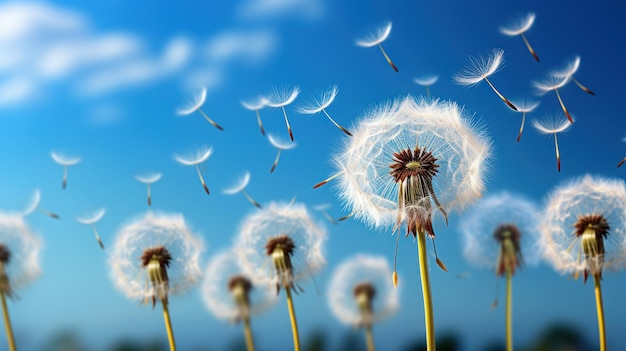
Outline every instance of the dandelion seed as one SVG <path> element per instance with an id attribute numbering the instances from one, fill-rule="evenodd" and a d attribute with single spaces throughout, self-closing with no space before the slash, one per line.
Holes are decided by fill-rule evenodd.
<path id="1" fill-rule="evenodd" d="M 278 150 L 272 166 L 269 173 L 273 173 L 279 161 L 281 154 L 283 150 L 288 150 L 293 148 L 297 145 L 294 143 L 287 143 L 270 134 L 267 135 L 268 139 L 271 144 Z"/>
<path id="2" fill-rule="evenodd" d="M 352 136 L 352 134 L 346 129 L 340 125 L 327 113 L 326 109 L 334 100 L 338 92 L 338 86 L 333 84 L 328 90 L 324 91 L 320 99 L 314 98 L 313 102 L 306 105 L 298 108 L 298 112 L 302 114 L 316 114 L 322 111 L 326 116 L 333 124 L 347 135 Z"/>
<path id="3" fill-rule="evenodd" d="M 557 134 L 563 132 L 568 129 L 572 124 L 567 120 L 560 122 L 555 118 L 550 118 L 542 122 L 536 121 L 538 120 L 533 120 L 532 124 L 540 133 L 545 134 L 552 134 L 554 137 L 555 146 L 556 154 L 557 168 L 560 173 L 561 163 L 559 148 L 558 143 Z"/>
<path id="4" fill-rule="evenodd" d="M 532 84 L 537 88 L 540 95 L 543 95 L 550 91 L 554 91 L 556 95 L 560 105 L 564 113 L 567 117 L 570 123 L 573 123 L 573 119 L 565 105 L 558 90 L 567 84 L 572 77 L 557 78 L 559 77 L 550 76 L 543 80 L 533 81 Z"/>
<path id="5" fill-rule="evenodd" d="M 356 40 L 355 43 L 358 46 L 365 47 L 369 47 L 378 46 L 378 47 L 388 63 L 393 68 L 395 72 L 399 72 L 397 67 L 391 60 L 383 48 L 382 44 L 388 37 L 391 31 L 392 27 L 392 22 L 386 22 L 377 29 L 375 33 L 371 33 L 365 37 Z"/>
<path id="6" fill-rule="evenodd" d="M 313 273 L 321 269 L 325 264 L 323 252 L 323 245 L 326 238 L 326 230 L 312 219 L 306 207 L 301 204 L 286 204 L 271 202 L 267 207 L 253 212 L 244 219 L 239 232 L 234 242 L 234 246 L 245 274 L 255 285 L 275 287 L 278 293 L 281 288 L 285 290 L 290 317 L 295 351 L 300 349 L 298 331 L 291 291 L 302 292 L 299 282 L 312 277 Z"/>
<path id="7" fill-rule="evenodd" d="M 106 212 L 106 208 L 101 208 L 96 211 L 84 217 L 76 217 L 77 221 L 83 224 L 90 225 L 92 228 L 96 239 L 101 248 L 104 249 L 104 245 L 98 232 L 96 227 L 96 223 L 102 219 Z"/>
<path id="8" fill-rule="evenodd" d="M 323 204 L 319 205 L 313 206 L 314 210 L 320 211 L 329 222 L 336 225 L 338 224 L 338 221 L 333 218 L 327 211 L 328 207 L 329 209 L 331 205 L 329 204 Z"/>
<path id="9" fill-rule="evenodd" d="M 379 322 L 395 314 L 399 307 L 398 295 L 388 278 L 391 273 L 390 267 L 385 257 L 360 254 L 341 263 L 332 274 L 328 290 L 328 301 L 332 312 L 342 323 L 365 328 L 368 350 L 375 350 L 372 332 L 373 323 Z"/>
<path id="10" fill-rule="evenodd" d="M 534 22 L 535 18 L 535 13 L 530 12 L 524 16 L 519 17 L 506 26 L 500 26 L 500 32 L 505 35 L 510 36 L 515 36 L 520 35 L 524 42 L 528 50 L 538 62 L 540 61 L 538 56 L 526 37 L 525 32 L 529 30 L 532 26 Z"/>
<path id="11" fill-rule="evenodd" d="M 207 186 L 200 170 L 199 165 L 207 160 L 211 156 L 212 152 L 212 147 L 203 146 L 197 150 L 195 154 L 190 154 L 185 156 L 176 154 L 174 155 L 174 159 L 178 162 L 184 165 L 191 166 L 195 166 L 198 176 L 204 189 L 207 194 L 211 194 Z"/>
<path id="12" fill-rule="evenodd" d="M 414 78 L 414 82 L 419 85 L 425 87 L 426 93 L 429 98 L 431 95 L 430 86 L 436 83 L 437 82 L 439 77 L 437 75 L 433 75 L 431 76 L 427 76 L 416 78 Z"/>
<path id="13" fill-rule="evenodd" d="M 582 90 L 587 93 L 591 95 L 595 95 L 595 93 L 580 83 L 573 75 L 578 71 L 580 64 L 580 60 L 581 60 L 580 56 L 576 55 L 573 59 L 566 64 L 563 69 L 551 72 L 551 75 L 557 78 L 569 78 Z"/>
<path id="14" fill-rule="evenodd" d="M 455 210 L 460 210 L 483 195 L 485 164 L 490 152 L 490 142 L 477 128 L 467 121 L 455 103 L 435 101 L 417 100 L 410 96 L 377 108 L 363 118 L 354 131 L 354 137 L 344 144 L 343 151 L 333 159 L 340 170 L 335 176 L 339 179 L 339 197 L 357 218 L 376 228 L 392 228 L 394 234 L 404 222 L 407 226 L 407 236 L 410 232 L 417 238 L 427 331 L 427 345 L 429 350 L 435 349 L 433 312 L 425 242 L 427 234 L 434 238 L 433 217 L 438 216 L 447 222 L 448 214 Z"/>
<path id="15" fill-rule="evenodd" d="M 182 294 L 188 291 L 199 282 L 202 274 L 199 264 L 199 259 L 204 247 L 202 240 L 194 235 L 181 214 L 155 213 L 150 211 L 124 224 L 118 231 L 113 248 L 110 252 L 109 259 L 109 264 L 111 268 L 111 277 L 116 288 L 130 299 L 152 304 L 153 309 L 158 299 L 162 303 L 165 324 L 171 351 L 176 350 L 169 312 L 169 296 Z"/>
<path id="16" fill-rule="evenodd" d="M 620 161 L 617 166 L 617 168 L 620 168 L 626 161 L 626 157 Z"/>
<path id="17" fill-rule="evenodd" d="M 484 80 L 500 98 L 504 102 L 512 109 L 517 111 L 517 107 L 501 94 L 490 81 L 488 77 L 500 70 L 502 68 L 504 51 L 501 49 L 494 49 L 489 57 L 481 56 L 476 57 L 472 56 L 469 56 L 469 65 L 465 67 L 453 77 L 456 83 L 463 85 L 473 86 L 478 84 Z"/>
<path id="18" fill-rule="evenodd" d="M 55 219 L 59 219 L 60 218 L 58 214 L 49 211 L 41 208 L 39 206 L 41 199 L 41 194 L 39 190 L 40 189 L 36 189 L 32 196 L 31 201 L 30 203 L 22 213 L 24 217 L 28 216 L 37 210 L 42 213 L 50 217 Z"/>
<path id="19" fill-rule="evenodd" d="M 218 124 L 213 120 L 203 111 L 201 107 L 205 103 L 207 92 L 206 87 L 203 87 L 199 95 L 196 96 L 194 101 L 187 107 L 177 110 L 177 115 L 182 116 L 186 116 L 191 114 L 197 111 L 211 124 L 216 128 L 221 131 L 223 131 L 223 127 Z"/>
<path id="20" fill-rule="evenodd" d="M 518 109 L 517 112 L 522 113 L 522 118 L 517 138 L 517 142 L 519 143 L 521 139 L 522 133 L 524 129 L 526 117 L 526 114 L 535 110 L 539 106 L 539 102 L 537 101 L 520 100 L 514 102 Z"/>
<path id="21" fill-rule="evenodd" d="M 143 175 L 137 175 L 135 176 L 136 180 L 144 184 L 146 184 L 147 188 L 147 200 L 148 206 L 151 206 L 152 201 L 151 198 L 151 184 L 152 184 L 160 180 L 162 176 L 162 174 L 157 172 L 158 173 L 151 173 Z"/>
<path id="22" fill-rule="evenodd" d="M 543 257 L 560 273 L 578 275 L 582 273 L 585 283 L 589 275 L 593 276 L 598 320 L 600 350 L 606 350 L 606 338 L 601 287 L 602 274 L 604 270 L 614 270 L 623 269 L 626 263 L 624 249 L 626 234 L 626 187 L 623 180 L 586 175 L 561 184 L 555 188 L 548 197 L 541 222 L 540 230 Z"/>
<path id="23" fill-rule="evenodd" d="M 293 102 L 298 96 L 300 92 L 300 88 L 296 86 L 290 89 L 286 87 L 281 88 L 277 89 L 273 89 L 271 93 L 267 99 L 267 106 L 275 108 L 281 108 L 283 112 L 284 118 L 286 123 L 290 138 L 293 143 L 294 140 L 292 130 L 286 112 L 285 107 Z"/>
<path id="24" fill-rule="evenodd" d="M 253 111 L 255 111 L 257 119 L 258 124 L 262 135 L 265 135 L 265 132 L 260 114 L 260 110 L 265 107 L 268 103 L 266 99 L 262 97 L 258 97 L 256 100 L 247 102 L 245 101 L 241 101 L 242 106 L 247 109 Z"/>
<path id="25" fill-rule="evenodd" d="M 79 157 L 70 157 L 59 153 L 52 150 L 51 156 L 54 161 L 63 167 L 63 176 L 62 189 L 66 189 L 68 168 L 70 166 L 78 164 L 82 159 Z"/>
<path id="26" fill-rule="evenodd" d="M 524 263 L 537 264 L 541 257 L 540 253 L 537 223 L 539 222 L 539 211 L 534 203 L 518 195 L 511 194 L 507 192 L 501 192 L 481 199 L 475 207 L 463 218 L 459 227 L 463 235 L 464 243 L 463 253 L 466 259 L 476 266 L 494 269 L 497 276 L 505 276 L 507 285 L 506 298 L 506 315 L 505 319 L 506 343 L 507 350 L 513 350 L 512 333 L 512 277 Z M 497 297 L 492 306 L 497 305 Z"/>
<path id="27" fill-rule="evenodd" d="M 205 305 L 217 318 L 233 322 L 243 321 L 245 338 L 248 351 L 254 350 L 254 346 L 250 324 L 251 317 L 262 313 L 270 309 L 277 301 L 277 296 L 273 290 L 266 287 L 260 287 L 253 285 L 251 280 L 243 274 L 238 264 L 237 254 L 231 249 L 220 252 L 212 257 L 206 267 L 201 291 Z"/>
<path id="28" fill-rule="evenodd" d="M 15 291 L 23 288 L 27 286 L 41 274 L 40 264 L 39 263 L 42 244 L 41 240 L 24 221 L 24 217 L 18 213 L 12 213 L 0 212 L 0 298 L 2 306 L 8 349 L 11 351 L 16 351 L 16 346 L 9 314 L 6 297 L 12 298 L 16 297 Z"/>
<path id="29" fill-rule="evenodd" d="M 251 203 L 258 208 L 262 208 L 262 206 L 249 195 L 245 190 L 250 180 L 250 173 L 246 171 L 242 177 L 232 186 L 222 191 L 226 194 L 229 195 L 235 194 L 241 192 L 248 200 Z"/>

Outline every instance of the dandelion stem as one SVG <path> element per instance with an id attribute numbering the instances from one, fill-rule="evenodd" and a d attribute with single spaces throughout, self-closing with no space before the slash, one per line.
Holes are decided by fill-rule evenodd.
<path id="1" fill-rule="evenodd" d="M 378 44 L 378 46 L 388 63 L 389 63 L 394 70 L 395 72 L 399 72 L 398 68 L 395 65 L 391 60 L 383 48 L 381 44 Z"/>
<path id="2" fill-rule="evenodd" d="M 495 87 L 486 76 L 484 79 L 492 89 L 501 99 L 504 102 L 512 109 L 516 111 L 518 110 L 516 106 L 512 103 L 498 91 Z"/>
<path id="3" fill-rule="evenodd" d="M 282 149 L 278 149 L 277 155 L 276 156 L 274 162 L 270 171 L 270 173 L 273 173 L 279 161 L 281 155 Z"/>
<path id="4" fill-rule="evenodd" d="M 290 138 L 293 143 L 294 139 L 292 131 L 284 106 L 281 106 L 284 116 L 285 121 L 286 123 Z"/>
<path id="5" fill-rule="evenodd" d="M 255 350 L 254 345 L 252 333 L 250 323 L 250 318 L 248 317 L 244 317 L 246 318 L 243 318 L 244 329 L 244 333 L 246 346 L 247 351 L 253 351 Z"/>
<path id="6" fill-rule="evenodd" d="M 595 93 L 580 83 L 576 78 L 572 76 L 572 79 L 577 86 L 585 92 L 591 95 L 595 95 Z"/>
<path id="7" fill-rule="evenodd" d="M 506 309 L 505 314 L 506 314 L 505 318 L 506 320 L 505 324 L 506 332 L 506 351 L 513 351 L 512 330 L 512 274 L 510 270 L 507 270 L 506 277 L 507 284 L 506 287 Z"/>
<path id="8" fill-rule="evenodd" d="M 538 63 L 540 60 L 538 56 L 535 52 L 534 50 L 527 39 L 524 33 L 521 33 L 521 36 L 526 46 Z"/>
<path id="9" fill-rule="evenodd" d="M 336 122 L 326 111 L 327 110 L 323 109 L 322 110 L 329 120 L 338 128 L 346 134 L 350 136 L 352 136 L 352 134 L 347 130 Z"/>
<path id="10" fill-rule="evenodd" d="M 294 351 L 300 351 L 300 346 L 298 330 L 295 312 L 293 304 L 292 296 L 290 287 L 285 287 L 286 294 L 289 313 L 291 323 L 292 331 L 294 346 Z"/>
<path id="11" fill-rule="evenodd" d="M 600 351 L 606 351 L 606 337 L 604 321 L 604 315 L 602 298 L 601 287 L 601 278 L 600 274 L 594 274 L 594 279 L 595 293 L 597 313 L 598 322 L 600 347 Z"/>
<path id="12" fill-rule="evenodd" d="M 0 296 L 2 304 L 4 324 L 5 324 L 5 331 L 9 348 L 9 351 L 15 351 L 16 349 L 14 337 L 7 306 L 5 294 L 4 292 L 0 292 Z"/>
<path id="13" fill-rule="evenodd" d="M 263 125 L 260 114 L 260 112 L 257 108 L 256 113 L 257 121 L 262 135 L 265 135 L 265 131 Z"/>
<path id="14" fill-rule="evenodd" d="M 170 350 L 171 351 L 176 351 L 176 348 L 174 338 L 173 330 L 171 324 L 170 316 L 169 314 L 168 303 L 166 300 L 162 299 L 163 313 L 166 329 L 166 333 L 167 333 Z"/>
<path id="15" fill-rule="evenodd" d="M 434 329 L 434 320 L 432 300 L 428 266 L 426 247 L 426 230 L 420 229 L 417 236 L 418 246 L 418 257 L 420 269 L 420 273 L 424 306 L 426 334 L 426 345 L 428 351 L 432 351 L 436 350 L 435 334 Z"/>
<path id="16" fill-rule="evenodd" d="M 559 91 L 558 93 L 558 89 L 554 89 L 555 92 L 562 109 L 567 117 L 569 122 L 572 123 L 574 122 L 570 114 L 564 104 L 561 97 Z"/>
<path id="17" fill-rule="evenodd" d="M 372 323 L 367 323 L 365 327 L 366 341 L 367 347 L 367 351 L 375 351 L 375 347 L 372 330 Z"/>
<path id="18" fill-rule="evenodd" d="M 199 167 L 197 163 L 195 166 L 196 166 L 197 173 L 200 179 L 202 185 L 205 191 L 208 195 L 210 194 L 209 190 L 202 175 Z"/>
<path id="19" fill-rule="evenodd" d="M 221 131 L 223 131 L 223 127 L 222 127 L 210 118 L 208 116 L 202 109 L 198 109 L 198 110 L 203 117 L 211 124 L 216 128 Z"/>
<path id="20" fill-rule="evenodd" d="M 524 127 L 526 116 L 526 112 L 523 112 L 522 115 L 522 119 L 518 135 L 517 140 L 518 144 L 519 143 L 521 138 Z"/>

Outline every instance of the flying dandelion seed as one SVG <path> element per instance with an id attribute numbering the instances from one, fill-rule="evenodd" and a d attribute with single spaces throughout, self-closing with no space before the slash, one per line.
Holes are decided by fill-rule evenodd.
<path id="1" fill-rule="evenodd" d="M 43 245 L 41 240 L 26 223 L 23 216 L 18 213 L 12 213 L 0 212 L 0 297 L 1 301 L 8 347 L 9 351 L 16 351 L 16 346 L 9 315 L 6 297 L 13 298 L 17 298 L 15 291 L 26 287 L 41 274 L 40 263 L 40 252 Z"/>
<path id="2" fill-rule="evenodd" d="M 197 111 L 212 125 L 219 130 L 223 132 L 223 127 L 218 124 L 213 120 L 203 111 L 201 107 L 205 103 L 207 92 L 206 87 L 203 87 L 199 95 L 196 96 L 194 101 L 187 107 L 177 110 L 177 115 L 182 116 L 186 116 L 191 114 Z"/>
<path id="3" fill-rule="evenodd" d="M 437 82 L 439 77 L 437 75 L 433 75 L 431 76 L 425 76 L 417 78 L 414 78 L 414 82 L 419 85 L 425 87 L 426 93 L 429 98 L 431 95 L 430 86 L 431 86 Z"/>
<path id="4" fill-rule="evenodd" d="M 355 43 L 358 46 L 365 47 L 369 47 L 378 46 L 378 47 L 388 63 L 393 68 L 395 72 L 399 72 L 397 67 L 391 60 L 387 54 L 382 46 L 382 42 L 384 42 L 388 37 L 391 31 L 392 27 L 392 22 L 387 22 L 377 28 L 376 32 L 370 34 L 362 38 L 356 40 Z"/>
<path id="5" fill-rule="evenodd" d="M 406 222 L 407 232 L 417 237 L 427 331 L 427 345 L 429 350 L 435 349 L 433 312 L 425 243 L 427 234 L 434 239 L 433 216 L 438 216 L 447 222 L 449 212 L 462 209 L 482 196 L 484 189 L 484 174 L 491 147 L 488 139 L 478 127 L 469 122 L 455 103 L 420 100 L 408 96 L 391 103 L 380 106 L 362 118 L 352 137 L 344 144 L 343 151 L 333 158 L 340 171 L 328 179 L 339 178 L 338 192 L 340 198 L 357 218 L 376 228 L 390 228 L 400 236 L 399 227 Z M 444 269 L 442 262 L 436 257 L 437 263 Z M 393 280 L 397 283 L 397 276 L 394 271 Z"/>
<path id="6" fill-rule="evenodd" d="M 257 286 L 270 286 L 279 292 L 281 288 L 285 290 L 290 317 L 295 351 L 300 349 L 297 325 L 291 291 L 301 292 L 300 282 L 310 278 L 325 265 L 323 247 L 326 237 L 326 229 L 312 219 L 306 207 L 302 204 L 288 204 L 272 202 L 261 210 L 256 210 L 244 218 L 239 232 L 234 241 L 234 249 L 237 253 L 245 275 Z"/>
<path id="7" fill-rule="evenodd" d="M 242 177 L 232 186 L 228 188 L 223 190 L 224 194 L 230 195 L 238 193 L 242 193 L 248 200 L 252 204 L 258 208 L 262 208 L 262 206 L 249 195 L 245 190 L 250 180 L 250 173 L 246 171 Z"/>
<path id="8" fill-rule="evenodd" d="M 152 304 L 153 309 L 158 299 L 162 303 L 170 350 L 175 350 L 174 336 L 172 330 L 169 312 L 169 296 L 186 293 L 200 281 L 202 274 L 199 263 L 200 256 L 205 246 L 200 238 L 194 235 L 181 214 L 157 213 L 148 211 L 142 215 L 126 223 L 118 230 L 113 248 L 110 252 L 108 261 L 111 268 L 111 278 L 116 288 L 130 299 Z"/>
<path id="9" fill-rule="evenodd" d="M 626 157 L 623 158 L 625 159 L 623 159 L 618 163 L 617 168 L 620 168 L 626 161 Z"/>
<path id="10" fill-rule="evenodd" d="M 331 223 L 337 225 L 338 223 L 337 219 L 336 221 L 327 211 L 329 207 L 330 208 L 331 205 L 329 204 L 322 204 L 314 206 L 313 205 L 313 209 L 317 211 L 320 211 L 327 220 Z"/>
<path id="11" fill-rule="evenodd" d="M 260 114 L 260 110 L 266 106 L 268 105 L 268 101 L 264 98 L 259 96 L 256 100 L 252 101 L 241 101 L 242 106 L 248 110 L 255 111 L 257 119 L 258 124 L 262 135 L 265 135 L 265 132 Z"/>
<path id="12" fill-rule="evenodd" d="M 81 160 L 81 157 L 72 157 L 64 155 L 54 151 L 52 151 L 50 155 L 55 162 L 63 167 L 63 176 L 62 189 L 66 189 L 68 172 L 68 167 L 78 164 Z"/>
<path id="13" fill-rule="evenodd" d="M 488 77 L 497 72 L 501 69 L 504 61 L 504 50 L 500 49 L 494 49 L 490 56 L 484 57 L 486 56 L 469 56 L 469 65 L 466 66 L 453 77 L 455 82 L 462 85 L 473 86 L 477 85 L 484 80 L 500 98 L 504 102 L 512 109 L 517 111 L 517 107 L 501 94 L 490 81 Z"/>
<path id="14" fill-rule="evenodd" d="M 146 184 L 147 188 L 147 200 L 148 206 L 151 206 L 152 201 L 151 192 L 151 184 L 152 184 L 158 181 L 162 178 L 162 174 L 157 172 L 158 173 L 151 173 L 143 175 L 136 175 L 135 178 L 138 181 L 144 184 Z"/>
<path id="15" fill-rule="evenodd" d="M 571 76 L 560 78 L 554 76 L 550 76 L 542 80 L 533 81 L 532 83 L 534 87 L 538 90 L 539 95 L 543 95 L 550 91 L 554 91 L 558 99 L 560 105 L 564 113 L 568 119 L 570 123 L 574 123 L 573 119 L 565 105 L 562 99 L 558 89 L 562 88 L 568 83 L 571 78 Z"/>
<path id="16" fill-rule="evenodd" d="M 316 114 L 322 111 L 326 116 L 333 124 L 347 135 L 352 136 L 352 134 L 346 129 L 340 125 L 327 113 L 326 109 L 334 100 L 338 92 L 338 85 L 334 85 L 324 91 L 319 101 L 317 98 L 313 98 L 313 102 L 306 105 L 298 108 L 298 112 L 302 114 Z"/>
<path id="17" fill-rule="evenodd" d="M 286 87 L 278 88 L 273 89 L 271 93 L 267 98 L 267 106 L 275 108 L 281 108 L 284 116 L 285 121 L 291 141 L 294 141 L 292 130 L 286 112 L 285 107 L 293 102 L 298 96 L 300 92 L 300 88 L 296 86 L 290 89 Z"/>
<path id="18" fill-rule="evenodd" d="M 184 155 L 175 154 L 174 159 L 178 162 L 184 165 L 191 166 L 195 166 L 198 176 L 204 189 L 207 194 L 211 194 L 207 186 L 200 170 L 199 165 L 207 160 L 211 156 L 212 152 L 212 147 L 203 146 L 197 150 L 195 154 Z"/>
<path id="19" fill-rule="evenodd" d="M 524 129 L 526 117 L 527 113 L 533 112 L 539 105 L 539 101 L 518 100 L 520 101 L 514 101 L 514 102 L 518 109 L 517 112 L 520 112 L 522 114 L 522 118 L 517 138 L 517 142 L 519 143 Z"/>
<path id="20" fill-rule="evenodd" d="M 269 142 L 278 150 L 272 166 L 269 173 L 273 173 L 278 163 L 283 150 L 288 150 L 293 148 L 297 145 L 294 143 L 287 143 L 275 137 L 271 134 L 268 134 L 267 139 L 268 137 Z"/>
<path id="21" fill-rule="evenodd" d="M 560 173 L 561 163 L 557 134 L 561 133 L 568 129 L 572 124 L 567 120 L 559 122 L 557 118 L 549 118 L 542 122 L 537 120 L 533 120 L 532 124 L 540 133 L 545 134 L 552 134 L 554 137 L 555 146 L 556 154 L 557 168 Z"/>
<path id="22" fill-rule="evenodd" d="M 497 276 L 506 276 L 506 305 L 505 328 L 507 350 L 513 350 L 512 333 L 512 276 L 525 264 L 536 265 L 541 259 L 538 234 L 539 211 L 534 203 L 520 196 L 505 192 L 501 192 L 481 199 L 462 219 L 459 228 L 463 235 L 464 246 L 463 253 L 465 258 L 471 263 L 479 267 L 493 268 Z M 494 305 L 498 303 L 496 298 Z"/>
<path id="23" fill-rule="evenodd" d="M 106 208 L 101 208 L 86 216 L 82 217 L 76 217 L 76 220 L 81 223 L 86 225 L 90 225 L 92 227 L 95 237 L 98 242 L 99 246 L 103 249 L 105 248 L 100 236 L 96 227 L 96 223 L 102 219 L 106 212 Z"/>
<path id="24" fill-rule="evenodd" d="M 388 278 L 391 273 L 391 269 L 385 257 L 360 254 L 341 263 L 334 271 L 330 280 L 328 291 L 328 301 L 332 312 L 342 323 L 365 328 L 368 350 L 375 350 L 372 332 L 373 324 L 381 321 L 395 314 L 399 308 L 398 292 L 394 288 Z"/>
<path id="25" fill-rule="evenodd" d="M 568 62 L 566 64 L 561 70 L 552 71 L 550 74 L 557 78 L 569 78 L 582 90 L 587 93 L 591 95 L 595 95 L 595 93 L 580 83 L 574 76 L 574 75 L 578 70 L 580 66 L 580 62 L 581 60 L 580 56 L 576 55 L 575 57 Z"/>
<path id="26" fill-rule="evenodd" d="M 202 297 L 206 307 L 215 316 L 220 319 L 232 322 L 243 322 L 247 350 L 254 350 L 254 346 L 250 324 L 251 317 L 265 312 L 271 308 L 278 300 L 274 290 L 267 287 L 258 287 L 253 285 L 250 279 L 243 275 L 239 266 L 236 252 L 231 249 L 220 252 L 213 256 L 206 267 L 201 289 Z"/>
<path id="27" fill-rule="evenodd" d="M 52 218 L 56 219 L 60 218 L 58 214 L 49 211 L 41 208 L 39 206 L 41 199 L 41 194 L 39 190 L 40 189 L 36 189 L 33 195 L 29 204 L 22 213 L 24 217 L 28 216 L 37 210 L 42 213 Z"/>
<path id="28" fill-rule="evenodd" d="M 593 276 L 598 320 L 600 350 L 606 350 L 606 339 L 601 287 L 602 274 L 604 270 L 621 270 L 626 265 L 624 246 L 626 239 L 626 187 L 623 180 L 587 175 L 563 183 L 554 189 L 548 197 L 541 221 L 540 232 L 543 257 L 561 274 L 573 274 L 575 278 L 582 273 L 585 283 L 589 275 Z"/>
<path id="29" fill-rule="evenodd" d="M 526 37 L 525 32 L 529 30 L 532 26 L 535 20 L 535 13 L 530 12 L 524 16 L 519 17 L 505 26 L 500 26 L 500 32 L 505 35 L 510 36 L 521 36 L 528 50 L 533 56 L 538 63 L 540 61 L 538 56 Z"/>

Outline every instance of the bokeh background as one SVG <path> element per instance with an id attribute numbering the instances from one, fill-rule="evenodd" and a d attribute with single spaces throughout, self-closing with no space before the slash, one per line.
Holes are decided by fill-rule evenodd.
<path id="1" fill-rule="evenodd" d="M 408 94 L 425 94 L 412 78 L 435 73 L 440 80 L 431 87 L 433 98 L 456 101 L 485 126 L 495 145 L 488 176 L 487 194 L 504 190 L 522 194 L 540 204 L 555 184 L 588 173 L 623 179 L 625 170 L 615 167 L 626 154 L 623 100 L 626 57 L 622 45 L 626 30 L 626 5 L 613 1 L 526 1 L 522 2 L 265 0 L 221 1 L 110 1 L 103 2 L 65 1 L 48 2 L 8 1 L 0 4 L 0 209 L 7 212 L 23 210 L 35 189 L 42 191 L 41 207 L 61 215 L 58 221 L 36 212 L 26 219 L 46 243 L 41 259 L 43 275 L 8 304 L 20 350 L 69 349 L 72 339 L 89 351 L 125 347 L 157 347 L 166 340 L 161 312 L 126 299 L 111 283 L 106 251 L 100 250 L 89 228 L 74 219 L 103 206 L 108 211 L 98 225 L 105 245 L 110 247 L 119 226 L 147 210 L 145 187 L 133 176 L 150 171 L 163 172 L 163 178 L 153 186 L 153 209 L 181 213 L 208 245 L 204 260 L 231 244 L 243 216 L 254 209 L 241 194 L 230 197 L 221 193 L 247 170 L 252 174 L 247 191 L 261 204 L 294 198 L 309 205 L 332 204 L 328 211 L 335 219 L 346 214 L 332 184 L 314 190 L 311 186 L 333 174 L 332 155 L 339 151 L 346 136 L 321 115 L 304 116 L 294 109 L 333 83 L 341 90 L 327 112 L 348 129 L 375 106 Z M 497 291 L 494 272 L 475 269 L 463 260 L 458 213 L 452 213 L 448 227 L 437 227 L 438 253 L 451 272 L 432 269 L 436 332 L 455 336 L 458 350 L 483 350 L 504 343 L 504 308 L 489 309 Z M 520 347 L 530 346 L 556 324 L 566 324 L 560 335 L 597 344 L 597 321 L 592 286 L 555 273 L 547 264 L 524 269 L 514 280 L 514 341 Z M 335 320 L 327 306 L 325 289 L 334 266 L 357 253 L 381 254 L 393 260 L 394 239 L 386 232 L 375 231 L 352 219 L 334 225 L 328 222 L 327 267 L 294 299 L 303 341 L 323 339 L 323 350 L 361 343 L 362 335 Z M 505 66 L 491 81 L 509 98 L 539 99 L 541 104 L 528 120 L 563 114 L 553 93 L 538 97 L 530 82 L 543 77 L 577 54 L 583 59 L 576 77 L 597 94 L 590 97 L 570 82 L 560 93 L 577 122 L 559 138 L 563 170 L 556 171 L 553 139 L 536 132 L 529 123 L 520 143 L 515 143 L 521 115 L 508 109 L 484 83 L 472 89 L 454 84 L 451 77 L 466 64 L 468 55 L 486 54 L 495 47 L 505 50 Z M 375 337 L 380 350 L 403 350 L 419 344 L 425 335 L 415 240 L 401 238 L 398 254 L 401 309 L 394 317 L 374 327 Z M 180 350 L 225 350 L 241 342 L 242 329 L 216 319 L 205 309 L 197 289 L 184 296 L 171 299 L 172 321 Z M 243 109 L 240 103 L 285 85 L 301 87 L 303 93 L 287 109 L 297 146 L 283 153 L 275 173 L 268 173 L 277 151 L 258 130 L 254 112 Z M 603 283 L 608 345 L 615 350 L 626 342 L 623 331 L 625 278 L 618 272 L 605 273 Z M 293 346 L 283 297 L 274 309 L 251 322 L 259 350 L 289 350 Z M 201 145 L 211 145 L 215 151 L 202 169 L 212 195 L 204 194 L 193 168 L 175 163 L 172 154 L 192 152 Z M 532 10 L 537 14 L 536 22 L 526 34 L 542 61 L 536 63 L 519 37 L 504 36 L 497 28 Z M 400 71 L 394 73 L 377 49 L 357 47 L 353 41 L 373 31 L 385 21 L 393 21 L 393 30 L 383 45 Z M 198 115 L 178 117 L 174 111 L 188 104 L 201 85 L 209 90 L 203 110 L 225 128 L 221 133 Z M 268 108 L 260 111 L 267 131 L 284 139 L 288 138 L 281 110 Z M 70 168 L 67 190 L 61 188 L 62 168 L 49 157 L 52 150 L 82 157 L 82 162 Z M 322 213 L 313 211 L 321 222 Z"/>

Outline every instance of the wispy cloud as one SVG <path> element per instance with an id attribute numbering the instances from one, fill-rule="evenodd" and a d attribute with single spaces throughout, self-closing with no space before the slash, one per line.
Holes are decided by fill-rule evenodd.
<path id="1" fill-rule="evenodd" d="M 277 39 L 275 34 L 269 31 L 266 30 L 262 31 L 251 32 L 237 31 L 227 31 L 219 34 L 209 40 L 206 45 L 205 54 L 208 59 L 214 62 L 221 62 L 232 61 L 239 58 L 249 63 L 255 63 L 263 60 L 269 57 L 274 50 L 277 44 Z"/>
<path id="2" fill-rule="evenodd" d="M 317 19 L 323 14 L 324 8 L 323 0 L 247 0 L 242 3 L 238 13 L 241 18 L 246 19 L 250 19 L 273 18 L 287 16 L 296 16 L 311 20 Z"/>

